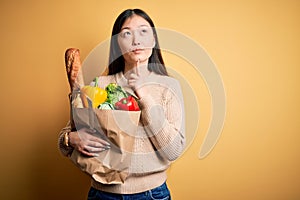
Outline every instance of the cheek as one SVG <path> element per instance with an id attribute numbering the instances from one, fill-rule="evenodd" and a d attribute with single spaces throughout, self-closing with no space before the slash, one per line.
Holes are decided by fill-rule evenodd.
<path id="1" fill-rule="evenodd" d="M 124 54 L 129 51 L 131 46 L 129 41 L 120 39 L 118 41 L 119 46 L 121 50 L 122 54 Z"/>
<path id="2" fill-rule="evenodd" d="M 142 44 L 143 47 L 148 48 L 153 48 L 155 43 L 155 41 L 154 37 L 146 37 L 141 40 Z"/>
<path id="3" fill-rule="evenodd" d="M 145 49 L 145 50 L 144 54 L 146 58 L 149 58 L 151 56 L 152 52 L 152 48 L 149 48 Z"/>
<path id="4" fill-rule="evenodd" d="M 154 39 L 148 38 L 144 40 L 144 47 L 146 47 L 150 48 L 151 47 L 152 48 L 154 43 Z"/>

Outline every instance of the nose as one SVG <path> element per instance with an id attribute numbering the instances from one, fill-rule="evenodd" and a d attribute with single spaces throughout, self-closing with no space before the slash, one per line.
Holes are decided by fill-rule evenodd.
<path id="1" fill-rule="evenodd" d="M 137 33 L 137 32 L 136 30 L 133 34 L 132 43 L 133 46 L 139 46 L 140 44 L 140 39 Z"/>

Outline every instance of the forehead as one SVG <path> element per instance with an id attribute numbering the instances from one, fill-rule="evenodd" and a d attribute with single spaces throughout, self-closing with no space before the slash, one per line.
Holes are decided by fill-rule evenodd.
<path id="1" fill-rule="evenodd" d="M 134 29 L 142 26 L 146 26 L 150 27 L 150 24 L 142 17 L 138 15 L 132 15 L 132 16 L 125 20 L 124 24 L 122 25 L 122 29 L 126 28 L 130 29 Z"/>

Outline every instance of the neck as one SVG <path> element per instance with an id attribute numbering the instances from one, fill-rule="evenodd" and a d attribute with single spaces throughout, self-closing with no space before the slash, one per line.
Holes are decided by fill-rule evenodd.
<path id="1" fill-rule="evenodd" d="M 140 62 L 139 64 L 135 63 L 125 63 L 124 75 L 127 79 L 131 73 L 137 73 L 137 70 L 140 77 L 144 77 L 147 76 L 151 73 L 150 72 L 148 69 L 148 60 L 145 62 Z"/>

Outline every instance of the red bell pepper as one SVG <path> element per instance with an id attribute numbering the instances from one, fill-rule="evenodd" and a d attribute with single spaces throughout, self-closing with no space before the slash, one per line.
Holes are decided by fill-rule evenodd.
<path id="1" fill-rule="evenodd" d="M 115 104 L 116 109 L 130 111 L 139 111 L 140 109 L 137 102 L 134 97 L 130 96 L 129 96 L 125 98 L 123 98 L 117 102 Z"/>

